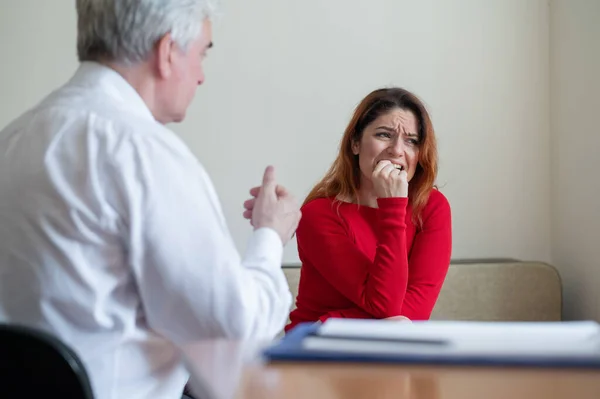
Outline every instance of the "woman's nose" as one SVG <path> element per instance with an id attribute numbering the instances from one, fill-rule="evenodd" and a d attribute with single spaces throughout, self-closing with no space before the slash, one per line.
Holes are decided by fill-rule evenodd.
<path id="1" fill-rule="evenodd" d="M 391 155 L 397 156 L 401 156 L 404 152 L 404 144 L 402 140 L 397 139 L 393 141 L 392 142 L 389 147 L 388 150 Z"/>

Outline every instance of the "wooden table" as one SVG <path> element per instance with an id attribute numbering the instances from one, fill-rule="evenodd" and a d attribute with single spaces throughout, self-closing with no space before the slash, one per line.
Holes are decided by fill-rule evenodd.
<path id="1" fill-rule="evenodd" d="M 263 399 L 352 399 L 359 398 L 378 399 L 383 398 L 438 399 L 483 399 L 508 398 L 512 399 L 527 398 L 556 399 L 561 398 L 576 399 L 591 398 L 600 399 L 600 371 L 588 370 L 564 370 L 520 368 L 482 368 L 386 365 L 364 364 L 332 364 L 292 363 L 266 364 L 259 356 L 261 344 L 215 340 L 197 343 L 187 348 L 188 365 L 192 374 L 190 385 L 199 399 L 230 399 L 234 398 Z"/>

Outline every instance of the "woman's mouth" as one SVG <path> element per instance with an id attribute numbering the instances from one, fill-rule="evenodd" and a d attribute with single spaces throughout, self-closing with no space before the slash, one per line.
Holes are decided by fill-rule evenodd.
<path id="1" fill-rule="evenodd" d="M 391 163 L 391 165 L 395 168 L 400 171 L 405 171 L 406 169 L 403 165 L 395 163 L 387 159 L 384 159 L 377 161 L 375 165 L 374 164 L 374 169 L 379 163 L 384 162 Z"/>

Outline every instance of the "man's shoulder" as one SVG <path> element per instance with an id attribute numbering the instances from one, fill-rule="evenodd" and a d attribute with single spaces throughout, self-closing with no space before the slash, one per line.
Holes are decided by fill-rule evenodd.
<path id="1" fill-rule="evenodd" d="M 106 93 L 99 89 L 86 89 L 65 85 L 60 89 L 52 93 L 43 100 L 33 111 L 41 113 L 50 113 L 56 115 L 68 115 L 73 118 L 77 118 L 89 120 L 92 122 L 99 122 L 100 125 L 107 124 L 125 130 L 133 132 L 138 125 L 141 129 L 151 131 L 166 129 L 154 120 L 143 116 L 128 109 L 123 107 L 112 99 Z"/>
<path id="2" fill-rule="evenodd" d="M 101 90 L 84 90 L 67 84 L 49 95 L 36 106 L 23 115 L 26 120 L 38 116 L 56 121 L 64 120 L 69 123 L 76 123 L 82 126 L 81 132 L 109 144 L 122 145 L 127 142 L 134 143 L 141 146 L 146 145 L 162 147 L 180 152 L 189 153 L 188 148 L 178 136 L 169 129 L 152 118 L 141 113 L 133 112 L 114 101 Z"/>

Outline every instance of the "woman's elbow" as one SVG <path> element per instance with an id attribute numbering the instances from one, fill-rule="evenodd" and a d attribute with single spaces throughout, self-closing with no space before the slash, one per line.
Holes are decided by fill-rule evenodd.
<path id="1" fill-rule="evenodd" d="M 367 310 L 374 318 L 379 319 L 387 319 L 398 316 L 402 316 L 402 306 L 393 304 L 382 304 L 372 303 L 371 305 L 367 304 Z"/>

